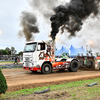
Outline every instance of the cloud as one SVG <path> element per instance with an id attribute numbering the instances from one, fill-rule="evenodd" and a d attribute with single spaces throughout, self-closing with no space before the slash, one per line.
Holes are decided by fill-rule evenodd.
<path id="1" fill-rule="evenodd" d="M 0 31 L 0 35 L 2 33 L 1 29 Z"/>

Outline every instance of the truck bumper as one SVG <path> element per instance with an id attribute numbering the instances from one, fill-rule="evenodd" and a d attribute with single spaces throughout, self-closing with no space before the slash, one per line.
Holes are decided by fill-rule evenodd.
<path id="1" fill-rule="evenodd" d="M 41 67 L 36 68 L 38 67 L 29 67 L 23 66 L 23 69 L 34 71 L 39 71 L 37 70 L 41 71 Z"/>

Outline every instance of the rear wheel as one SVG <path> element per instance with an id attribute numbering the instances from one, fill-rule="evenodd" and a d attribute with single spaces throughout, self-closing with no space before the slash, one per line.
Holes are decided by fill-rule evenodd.
<path id="1" fill-rule="evenodd" d="M 43 74 L 47 74 L 51 73 L 52 69 L 50 64 L 49 63 L 45 63 L 42 67 L 42 72 Z"/>
<path id="2" fill-rule="evenodd" d="M 78 61 L 74 60 L 73 60 L 70 65 L 69 69 L 67 69 L 71 72 L 76 72 L 78 70 L 79 66 Z"/>

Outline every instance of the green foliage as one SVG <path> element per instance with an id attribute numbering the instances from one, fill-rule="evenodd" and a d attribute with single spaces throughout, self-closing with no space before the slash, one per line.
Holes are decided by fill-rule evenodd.
<path id="1" fill-rule="evenodd" d="M 0 50 L 0 55 L 3 55 L 2 50 Z"/>
<path id="2" fill-rule="evenodd" d="M 23 55 L 23 52 L 21 51 L 17 54 L 19 55 Z"/>
<path id="3" fill-rule="evenodd" d="M 11 54 L 16 54 L 17 51 L 16 51 L 14 47 L 11 47 Z"/>
<path id="4" fill-rule="evenodd" d="M 2 49 L 1 51 L 4 55 L 8 55 L 9 53 L 5 50 Z"/>
<path id="5" fill-rule="evenodd" d="M 11 49 L 8 47 L 4 48 L 6 49 L 1 49 L 0 51 L 0 55 L 2 52 L 3 55 L 7 55 L 16 54 L 17 51 L 16 51 L 14 47 L 11 47 Z"/>
<path id="6" fill-rule="evenodd" d="M 11 49 L 7 47 L 6 48 L 5 50 L 9 53 L 10 56 L 11 52 Z"/>
<path id="7" fill-rule="evenodd" d="M 7 89 L 7 85 L 6 80 L 3 74 L 2 73 L 1 68 L 0 71 L 0 94 L 3 93 L 4 95 Z"/>
<path id="8" fill-rule="evenodd" d="M 63 84 L 57 85 L 46 86 L 33 88 L 29 89 L 23 89 L 19 91 L 12 92 L 6 93 L 7 94 L 1 96 L 0 100 L 4 100 L 8 99 L 10 100 L 10 98 L 17 98 L 17 99 L 21 97 L 19 96 L 26 96 L 30 94 L 34 95 L 32 94 L 35 92 L 40 91 L 48 88 L 49 86 L 51 91 L 49 92 L 56 93 L 57 90 L 57 94 L 60 90 L 60 93 L 65 92 L 69 93 L 71 95 L 68 97 L 64 99 L 67 100 L 95 100 L 93 99 L 97 100 L 96 99 L 98 96 L 100 99 L 100 88 L 99 90 L 100 84 L 100 78 L 96 78 L 98 79 L 86 80 L 82 80 L 74 82 L 71 82 Z M 87 84 L 93 83 L 91 82 L 96 82 L 99 84 L 92 87 L 87 87 Z M 56 100 L 54 99 L 50 98 L 52 99 L 48 99 L 51 100 Z M 60 97 L 59 100 L 61 100 Z M 16 99 L 11 99 L 14 100 Z"/>

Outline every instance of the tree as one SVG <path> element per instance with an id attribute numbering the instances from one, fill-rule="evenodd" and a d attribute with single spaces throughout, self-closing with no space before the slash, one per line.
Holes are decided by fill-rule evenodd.
<path id="1" fill-rule="evenodd" d="M 11 49 L 7 47 L 6 48 L 5 50 L 8 52 L 9 55 L 11 55 Z"/>
<path id="2" fill-rule="evenodd" d="M 8 55 L 9 53 L 5 50 L 1 49 L 3 50 L 1 50 L 4 55 Z"/>
<path id="3" fill-rule="evenodd" d="M 0 71 L 0 94 L 5 93 L 8 87 L 6 81 L 6 80 L 3 74 L 2 73 L 1 68 Z"/>
<path id="4" fill-rule="evenodd" d="M 16 54 L 17 51 L 16 51 L 14 47 L 11 47 L 11 54 Z"/>
<path id="5" fill-rule="evenodd" d="M 7 55 L 16 54 L 17 51 L 16 51 L 14 47 L 11 47 L 11 49 L 8 47 L 4 48 L 6 49 L 1 49 L 0 55 L 2 51 L 3 56 L 4 55 Z"/>
<path id="6" fill-rule="evenodd" d="M 23 55 L 23 52 L 21 51 L 17 54 L 19 55 Z"/>
<path id="7" fill-rule="evenodd" d="M 0 50 L 0 55 L 3 55 L 2 50 Z"/>

